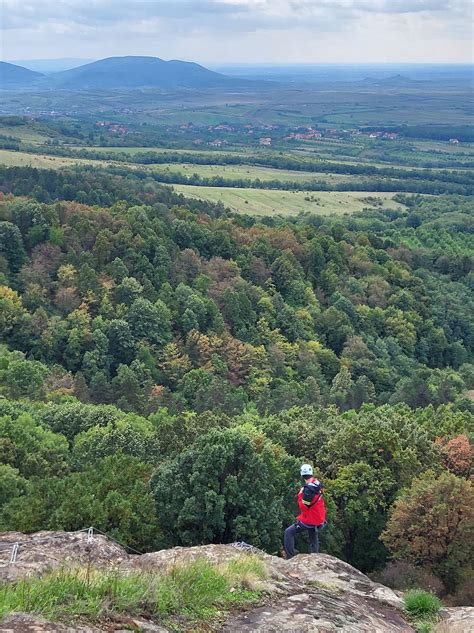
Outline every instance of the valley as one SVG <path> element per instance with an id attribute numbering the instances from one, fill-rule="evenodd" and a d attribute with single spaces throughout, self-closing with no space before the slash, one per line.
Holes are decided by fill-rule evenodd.
<path id="1" fill-rule="evenodd" d="M 297 621 L 311 630 L 330 627 L 350 631 L 395 630 L 434 633 L 449 622 L 472 622 L 472 581 L 474 378 L 474 130 L 470 89 L 471 67 L 464 65 L 369 65 L 219 68 L 144 56 L 120 56 L 65 69 L 55 58 L 43 73 L 0 65 L 0 550 L 0 617 L 9 630 L 108 630 L 119 627 L 166 631 L 248 631 L 267 626 L 283 632 Z M 307 523 L 301 483 L 318 488 L 318 517 Z M 304 529 L 313 540 L 297 539 L 295 558 L 290 536 Z M 134 3 L 134 10 L 156 11 L 162 3 Z M 218 3 L 226 12 L 236 3 Z"/>

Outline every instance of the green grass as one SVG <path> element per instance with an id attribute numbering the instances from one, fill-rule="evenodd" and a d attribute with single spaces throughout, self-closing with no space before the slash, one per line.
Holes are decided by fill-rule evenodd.
<path id="1" fill-rule="evenodd" d="M 450 154 L 474 154 L 474 143 L 461 143 L 458 145 L 453 145 L 446 141 L 414 141 L 413 144 L 416 148 L 423 152 L 442 152 Z"/>
<path id="2" fill-rule="evenodd" d="M 405 610 L 413 624 L 415 629 L 419 633 L 431 633 L 435 622 L 437 621 L 442 604 L 439 598 L 431 592 L 419 589 L 414 589 L 405 593 L 403 598 Z"/>
<path id="3" fill-rule="evenodd" d="M 190 177 L 195 174 L 197 174 L 202 177 L 210 177 L 219 176 L 225 179 L 235 179 L 254 180 L 259 179 L 263 181 L 270 180 L 278 180 L 282 182 L 290 182 L 307 183 L 317 181 L 324 181 L 329 183 L 361 181 L 361 177 L 355 177 L 350 175 L 346 175 L 317 172 L 309 172 L 279 169 L 248 165 L 203 165 L 192 163 L 166 163 L 164 164 L 158 164 L 152 167 L 159 171 L 166 171 L 170 173 L 176 173 Z"/>
<path id="4" fill-rule="evenodd" d="M 146 147 L 142 146 L 132 147 L 121 146 L 109 147 L 88 146 L 64 145 L 71 150 L 84 150 L 105 153 L 121 153 L 133 155 L 148 153 L 167 153 L 165 152 L 180 154 L 194 154 L 207 156 L 211 157 L 216 155 L 237 156 L 246 156 L 258 154 L 258 150 L 253 150 L 252 148 L 235 151 L 226 149 L 225 151 L 219 150 L 211 150 L 190 148 L 188 149 L 181 149 L 170 147 Z"/>
<path id="5" fill-rule="evenodd" d="M 45 143 L 50 138 L 47 134 L 43 134 L 32 127 L 28 125 L 10 126 L 0 125 L 0 135 L 18 138 L 23 142 L 37 144 Z"/>
<path id="6" fill-rule="evenodd" d="M 418 633 L 432 633 L 433 631 L 434 625 L 432 621 L 428 621 L 420 620 L 422 621 L 415 622 L 414 625 L 415 631 Z"/>
<path id="7" fill-rule="evenodd" d="M 391 200 L 396 193 L 373 192 L 314 192 L 288 191 L 264 189 L 217 187 L 186 185 L 172 185 L 176 191 L 190 197 L 222 203 L 236 212 L 247 213 L 251 215 L 296 215 L 301 212 L 308 212 L 314 214 L 334 214 L 353 213 L 375 205 L 379 208 L 395 208 L 403 206 Z"/>
<path id="8" fill-rule="evenodd" d="M 134 572 L 127 575 L 120 575 L 116 572 L 93 570 L 89 573 L 82 569 L 52 572 L 42 577 L 25 578 L 13 584 L 7 584 L 0 588 L 0 618 L 12 612 L 24 612 L 39 615 L 53 621 L 78 621 L 95 622 L 115 616 L 138 616 L 154 618 L 161 621 L 178 617 L 193 621 L 218 618 L 232 606 L 244 607 L 257 601 L 263 592 L 261 582 L 266 576 L 265 563 L 256 557 L 245 555 L 229 563 L 214 565 L 203 559 L 188 565 L 176 565 L 165 573 L 146 573 Z"/>
<path id="9" fill-rule="evenodd" d="M 9 166 L 28 166 L 47 169 L 58 169 L 73 165 L 79 165 L 92 164 L 100 166 L 104 166 L 108 163 L 106 161 L 85 159 L 70 157 L 62 157 L 7 150 L 0 149 L 0 164 L 5 164 Z"/>

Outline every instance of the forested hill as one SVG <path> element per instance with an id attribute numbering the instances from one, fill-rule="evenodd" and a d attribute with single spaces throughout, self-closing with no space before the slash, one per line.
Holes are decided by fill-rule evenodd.
<path id="1" fill-rule="evenodd" d="M 42 172 L 28 168 L 3 168 L 4 192 L 57 201 L 48 203 L 5 195 L 1 204 L 2 338 L 5 347 L 3 363 L 19 369 L 2 375 L 4 396 L 43 398 L 47 394 L 73 394 L 84 402 L 114 403 L 124 410 L 146 415 L 164 406 L 172 413 L 209 410 L 235 415 L 252 405 L 262 413 L 277 412 L 296 404 L 323 405 L 334 404 L 343 411 L 366 403 L 407 403 L 413 407 L 454 402 L 463 408 L 471 406 L 465 394 L 472 388 L 472 260 L 472 219 L 466 199 L 451 197 L 399 199 L 408 205 L 336 219 L 302 217 L 295 221 L 229 216 L 221 208 L 195 201 L 191 203 L 153 182 L 95 171 Z"/>
<path id="2" fill-rule="evenodd" d="M 26 86 L 30 86 L 35 83 L 38 79 L 42 77 L 41 73 L 35 72 L 18 65 L 0 61 L 0 89 L 11 88 L 17 88 Z"/>
<path id="3" fill-rule="evenodd" d="M 166 61 L 156 57 L 128 56 L 124 57 L 112 57 L 100 60 L 52 75 L 52 84 L 63 88 L 82 89 L 87 88 L 114 89 L 152 87 L 166 88 L 187 87 L 207 88 L 216 86 L 237 85 L 245 83 L 209 70 L 198 64 L 176 60 Z"/>

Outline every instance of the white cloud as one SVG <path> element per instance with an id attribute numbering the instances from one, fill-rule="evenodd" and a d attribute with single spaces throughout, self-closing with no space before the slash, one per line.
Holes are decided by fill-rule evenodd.
<path id="1" fill-rule="evenodd" d="M 5 0 L 1 1 L 2 54 L 4 59 L 72 56 L 99 57 L 122 54 L 144 54 L 209 61 L 341 62 L 348 61 L 469 61 L 472 41 L 472 0 Z"/>

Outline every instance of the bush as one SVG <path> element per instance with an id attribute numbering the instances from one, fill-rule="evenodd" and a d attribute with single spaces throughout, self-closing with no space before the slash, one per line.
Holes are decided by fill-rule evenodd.
<path id="1" fill-rule="evenodd" d="M 419 589 L 415 589 L 408 591 L 403 597 L 405 609 L 410 616 L 416 619 L 424 620 L 431 619 L 435 619 L 439 612 L 442 606 L 442 604 L 439 598 L 430 592 Z"/>
<path id="2" fill-rule="evenodd" d="M 445 602 L 450 606 L 474 606 L 474 572 L 472 572 L 459 584 L 455 593 L 446 597 Z"/>
<path id="3" fill-rule="evenodd" d="M 472 483 L 449 472 L 445 472 L 438 476 L 432 471 L 428 471 L 413 481 L 411 488 L 404 490 L 392 506 L 386 528 L 380 537 L 395 559 L 406 560 L 422 566 L 429 566 L 443 581 L 449 592 L 454 592 L 458 583 L 462 581 L 472 559 L 472 536 L 474 529 L 474 487 Z"/>
<path id="4" fill-rule="evenodd" d="M 444 586 L 441 580 L 425 568 L 416 566 L 406 561 L 395 561 L 388 564 L 383 570 L 372 576 L 374 581 L 378 582 L 396 590 L 402 591 L 406 591 L 410 589 L 419 588 L 433 593 L 439 596 L 443 594 L 444 590 Z"/>

